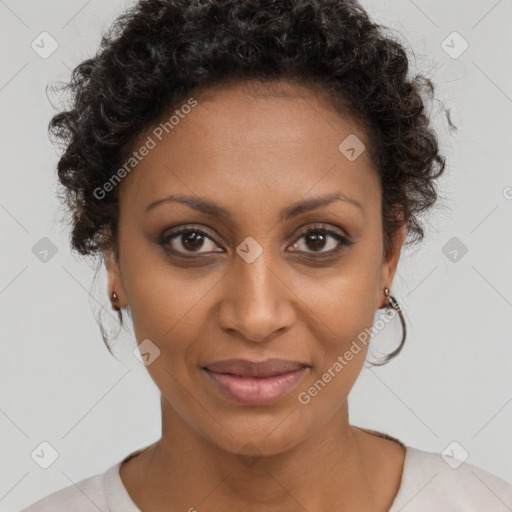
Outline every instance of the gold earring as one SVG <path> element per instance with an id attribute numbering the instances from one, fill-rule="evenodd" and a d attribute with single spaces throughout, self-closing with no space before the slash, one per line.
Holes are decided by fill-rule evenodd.
<path id="1" fill-rule="evenodd" d="M 119 322 L 120 320 L 121 326 L 123 322 L 122 317 L 122 312 L 120 306 L 116 303 L 118 302 L 118 298 L 117 294 L 114 290 L 111 296 L 111 301 L 112 309 L 118 312 Z"/>
<path id="2" fill-rule="evenodd" d="M 383 289 L 386 296 L 386 307 L 390 307 L 394 309 L 398 312 L 400 312 L 402 308 L 401 306 L 391 294 L 390 296 L 390 291 L 387 287 Z"/>
<path id="3" fill-rule="evenodd" d="M 403 332 L 402 339 L 397 349 L 387 355 L 383 363 L 376 364 L 376 366 L 380 366 L 388 361 L 400 352 L 404 345 L 406 338 L 407 331 L 404 317 L 402 313 L 402 307 L 390 293 L 390 290 L 385 286 L 384 291 L 386 298 L 386 308 L 391 308 L 397 311 L 401 322 Z"/>

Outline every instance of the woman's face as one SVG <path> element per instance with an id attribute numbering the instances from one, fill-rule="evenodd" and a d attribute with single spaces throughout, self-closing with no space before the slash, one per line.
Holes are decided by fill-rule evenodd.
<path id="1" fill-rule="evenodd" d="M 350 119 L 341 117 L 318 92 L 282 82 L 279 96 L 261 94 L 264 90 L 231 84 L 208 89 L 178 111 L 166 129 L 156 125 L 140 137 L 134 151 L 145 145 L 152 147 L 120 185 L 119 261 L 108 260 L 109 292 L 116 291 L 122 306 L 130 306 L 137 342 L 142 343 L 149 373 L 162 393 L 162 403 L 188 429 L 231 453 L 240 453 L 246 446 L 255 445 L 262 454 L 277 453 L 300 443 L 324 427 L 346 407 L 346 399 L 365 361 L 368 338 L 359 336 L 372 326 L 376 309 L 385 305 L 384 287 L 391 285 L 404 233 L 399 232 L 392 257 L 383 261 L 380 183 L 368 155 L 354 136 L 365 143 L 366 137 Z M 211 373 L 212 363 L 234 358 L 260 362 L 273 357 L 307 365 L 286 377 L 235 377 Z M 243 367 L 216 369 L 246 375 Z M 165 199 L 171 196 L 188 196 L 189 202 Z"/>

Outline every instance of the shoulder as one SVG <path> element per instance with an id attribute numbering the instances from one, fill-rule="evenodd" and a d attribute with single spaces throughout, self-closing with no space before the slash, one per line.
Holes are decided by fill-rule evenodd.
<path id="1" fill-rule="evenodd" d="M 62 512 L 70 510 L 74 512 L 98 512 L 98 510 L 109 510 L 107 498 L 105 491 L 105 482 L 106 478 L 117 466 L 117 464 L 108 469 L 105 473 L 97 474 L 61 489 L 51 494 L 40 499 L 20 512 Z"/>
<path id="2" fill-rule="evenodd" d="M 407 506 L 406 510 L 417 512 L 432 511 L 432 505 L 446 507 L 454 511 L 475 512 L 484 510 L 488 512 L 504 512 L 512 508 L 512 486 L 497 476 L 469 463 L 452 458 L 444 458 L 439 454 L 407 446 L 401 484 L 390 512 L 396 512 Z"/>
<path id="3" fill-rule="evenodd" d="M 122 464 L 151 447 L 153 445 L 148 445 L 132 452 L 108 468 L 105 472 L 91 476 L 42 498 L 19 512 L 69 512 L 95 512 L 107 510 L 113 512 L 140 512 L 128 493 L 119 475 L 119 469 Z"/>

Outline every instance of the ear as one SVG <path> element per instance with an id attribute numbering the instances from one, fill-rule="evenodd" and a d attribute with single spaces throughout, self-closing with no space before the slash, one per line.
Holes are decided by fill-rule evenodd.
<path id="1" fill-rule="evenodd" d="M 119 263 L 117 258 L 113 251 L 105 251 L 104 256 L 105 266 L 107 271 L 108 281 L 108 295 L 110 299 L 114 291 L 115 291 L 119 299 L 118 305 L 122 308 L 128 306 L 125 291 L 123 285 Z"/>
<path id="2" fill-rule="evenodd" d="M 384 288 L 391 288 L 393 280 L 398 264 L 402 247 L 406 232 L 406 225 L 402 224 L 401 228 L 396 231 L 392 239 L 392 246 L 389 254 L 382 264 L 381 273 L 380 288 L 378 292 L 378 304 L 385 302 L 381 305 L 377 307 L 383 308 L 386 302 L 385 295 L 383 300 L 382 298 Z"/>

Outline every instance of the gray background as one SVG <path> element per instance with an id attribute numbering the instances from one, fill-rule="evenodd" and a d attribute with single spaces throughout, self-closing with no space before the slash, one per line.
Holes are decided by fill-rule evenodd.
<path id="1" fill-rule="evenodd" d="M 455 440 L 469 453 L 468 461 L 512 483 L 512 384 L 512 243 L 512 175 L 510 165 L 512 96 L 511 69 L 512 1 L 363 0 L 362 4 L 376 20 L 397 30 L 414 51 L 412 68 L 426 72 L 437 84 L 436 97 L 450 107 L 460 132 L 451 136 L 435 101 L 431 109 L 448 166 L 440 185 L 445 200 L 427 220 L 427 237 L 420 248 L 403 252 L 392 292 L 405 309 L 409 330 L 407 345 L 401 355 L 385 368 L 364 369 L 349 399 L 352 424 L 390 433 L 408 444 L 425 450 L 441 452 Z M 106 295 L 104 273 L 94 287 L 92 262 L 73 256 L 68 248 L 68 234 L 55 193 L 57 151 L 47 139 L 46 126 L 53 112 L 44 91 L 46 83 L 68 79 L 71 68 L 94 53 L 101 32 L 129 2 L 89 0 L 48 1 L 0 0 L 0 103 L 1 113 L 0 234 L 1 238 L 0 297 L 2 356 L 0 362 L 0 509 L 13 512 L 49 493 L 102 471 L 130 452 L 159 438 L 160 414 L 157 388 L 132 352 L 136 345 L 131 332 L 121 332 L 117 353 L 123 362 L 113 360 L 104 346 L 92 312 L 101 311 L 114 332 L 117 324 Z M 389 351 L 397 344 L 402 333 L 397 319 L 374 339 L 376 350 Z M 30 455 L 44 440 L 57 449 L 58 459 L 47 469 L 40 468 Z M 30 45 L 45 30 L 58 42 L 58 49 L 44 60 Z M 441 45 L 456 30 L 470 46 L 456 59 L 448 55 Z M 58 251 L 44 263 L 36 253 L 46 236 Z M 447 40 L 456 52 L 462 43 L 452 37 Z"/>

